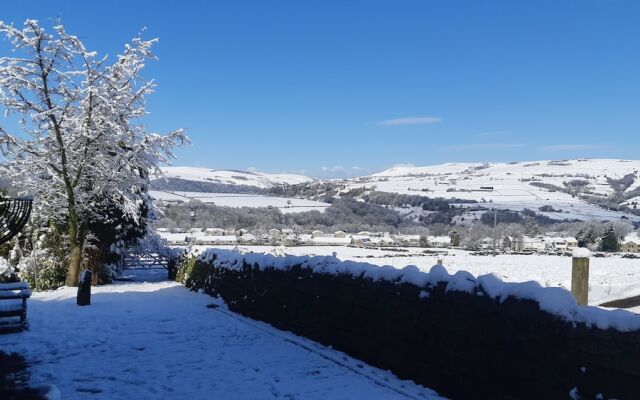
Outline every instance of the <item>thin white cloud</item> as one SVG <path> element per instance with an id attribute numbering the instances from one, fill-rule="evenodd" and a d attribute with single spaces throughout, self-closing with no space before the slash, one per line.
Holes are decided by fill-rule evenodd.
<path id="1" fill-rule="evenodd" d="M 378 123 L 378 125 L 385 126 L 394 126 L 409 125 L 430 124 L 442 122 L 443 119 L 439 117 L 427 116 L 422 117 L 409 117 L 393 119 L 385 120 Z"/>
<path id="2" fill-rule="evenodd" d="M 497 143 L 478 143 L 476 144 L 472 144 L 458 145 L 448 146 L 443 149 L 453 151 L 481 150 L 494 150 L 507 149 L 520 148 L 526 146 L 523 144 L 519 144 Z"/>
<path id="3" fill-rule="evenodd" d="M 323 172 L 329 172 L 331 173 L 340 172 L 344 171 L 344 167 L 340 165 L 334 165 L 336 166 L 332 166 L 326 167 L 328 166 L 322 166 L 322 168 L 321 168 Z"/>
<path id="4" fill-rule="evenodd" d="M 579 151 L 601 149 L 606 148 L 606 146 L 593 144 L 562 144 L 560 145 L 552 145 L 540 147 L 541 150 L 554 152 L 561 151 Z"/>
<path id="5" fill-rule="evenodd" d="M 481 132 L 474 135 L 474 136 L 479 137 L 490 137 L 505 136 L 509 134 L 509 131 L 487 131 L 485 132 Z"/>
<path id="6" fill-rule="evenodd" d="M 258 172 L 258 169 L 255 167 L 251 166 L 247 168 L 247 171 L 250 172 Z"/>

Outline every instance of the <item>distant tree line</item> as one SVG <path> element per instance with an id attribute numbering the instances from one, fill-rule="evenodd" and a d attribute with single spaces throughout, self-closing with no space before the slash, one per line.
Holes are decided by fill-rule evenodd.
<path id="1" fill-rule="evenodd" d="M 244 207 L 240 208 L 223 207 L 196 201 L 179 204 L 168 204 L 161 206 L 164 214 L 159 223 L 158 227 L 187 229 L 193 227 L 200 228 L 215 227 L 240 229 L 244 228 L 256 231 L 267 230 L 273 228 L 298 228 L 306 230 L 315 230 L 334 231 L 341 230 L 353 233 L 366 230 L 371 231 L 420 231 L 420 224 L 410 221 L 405 221 L 394 211 L 385 207 L 348 198 L 331 199 L 331 205 L 323 212 L 315 210 L 297 213 L 282 213 L 279 209 L 257 208 Z M 195 212 L 195 219 L 190 218 L 191 211 Z"/>

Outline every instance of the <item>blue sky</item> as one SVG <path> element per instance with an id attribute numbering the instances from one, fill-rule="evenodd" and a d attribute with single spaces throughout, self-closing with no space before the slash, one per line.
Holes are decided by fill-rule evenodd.
<path id="1" fill-rule="evenodd" d="M 146 37 L 160 37 L 156 50 L 160 61 L 151 63 L 144 75 L 157 80 L 159 88 L 149 101 L 148 129 L 163 133 L 179 127 L 186 129 L 194 144 L 179 151 L 176 165 L 258 170 L 268 172 L 298 172 L 322 178 L 375 172 L 397 164 L 423 165 L 459 161 L 508 161 L 586 157 L 638 158 L 640 142 L 640 1 L 390 1 L 157 1 L 108 1 L 92 2 L 84 1 L 54 1 L 4 2 L 0 19 L 20 24 L 28 17 L 46 22 L 60 16 L 67 30 L 83 38 L 88 48 L 113 55 L 143 27 L 147 27 Z"/>

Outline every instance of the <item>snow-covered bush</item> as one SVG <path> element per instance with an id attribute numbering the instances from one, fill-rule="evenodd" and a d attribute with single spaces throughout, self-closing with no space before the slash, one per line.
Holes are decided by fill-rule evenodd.
<path id="1" fill-rule="evenodd" d="M 14 279 L 12 279 L 15 275 L 15 268 L 11 266 L 7 260 L 3 258 L 0 257 L 0 283 L 10 281 Z"/>
<path id="2" fill-rule="evenodd" d="M 23 239 L 23 247 L 17 245 L 12 252 L 17 262 L 16 268 L 19 278 L 28 282 L 33 289 L 38 290 L 54 289 L 64 285 L 67 270 L 69 249 L 69 243 L 65 236 L 57 230 L 53 228 L 43 228 L 39 229 L 34 229 L 32 234 L 28 237 Z"/>

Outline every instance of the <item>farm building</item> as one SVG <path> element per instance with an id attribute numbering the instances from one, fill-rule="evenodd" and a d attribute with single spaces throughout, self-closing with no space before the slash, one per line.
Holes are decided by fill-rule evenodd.
<path id="1" fill-rule="evenodd" d="M 637 233 L 633 233 L 626 236 L 621 242 L 620 247 L 620 251 L 625 252 L 631 252 L 635 253 L 640 252 L 640 238 Z"/>

